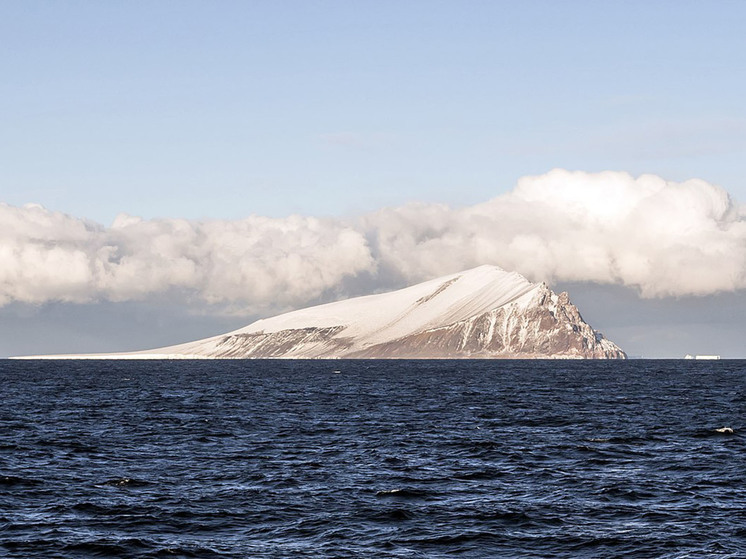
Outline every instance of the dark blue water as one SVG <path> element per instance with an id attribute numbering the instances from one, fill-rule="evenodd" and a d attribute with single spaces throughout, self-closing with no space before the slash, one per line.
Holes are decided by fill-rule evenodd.
<path id="1" fill-rule="evenodd" d="M 746 557 L 746 361 L 692 362 L 321 361 L 27 362 L 0 361 L 0 557 L 97 557 Z"/>

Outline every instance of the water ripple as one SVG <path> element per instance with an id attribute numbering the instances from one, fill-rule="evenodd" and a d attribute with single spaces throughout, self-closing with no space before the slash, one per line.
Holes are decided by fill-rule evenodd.
<path id="1" fill-rule="evenodd" d="M 438 361 L 84 362 L 0 362 L 4 409 L 0 410 L 0 556 L 21 558 L 114 557 L 538 557 L 746 557 L 746 480 L 744 432 L 746 363 L 740 362 L 691 363 L 679 361 L 581 362 Z"/>

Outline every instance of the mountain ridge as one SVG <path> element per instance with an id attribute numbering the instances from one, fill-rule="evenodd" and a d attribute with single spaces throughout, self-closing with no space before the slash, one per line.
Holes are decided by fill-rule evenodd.
<path id="1" fill-rule="evenodd" d="M 390 292 L 354 298 L 297 310 L 260 320 L 228 333 L 178 345 L 136 352 L 103 354 L 36 356 L 42 358 L 179 359 L 184 358 L 351 358 L 436 358 L 627 358 L 622 350 L 588 325 L 565 293 L 555 294 L 545 283 L 532 283 L 519 274 L 486 265 Z"/>

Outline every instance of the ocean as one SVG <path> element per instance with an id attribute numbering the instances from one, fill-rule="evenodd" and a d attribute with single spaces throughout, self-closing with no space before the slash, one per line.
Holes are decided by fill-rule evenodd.
<path id="1" fill-rule="evenodd" d="M 0 361 L 0 558 L 160 557 L 235 558 L 294 557 L 746 557 L 746 361 L 10 361 Z"/>

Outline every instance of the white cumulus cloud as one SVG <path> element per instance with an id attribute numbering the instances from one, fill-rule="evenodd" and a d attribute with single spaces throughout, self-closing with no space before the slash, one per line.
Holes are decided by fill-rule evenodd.
<path id="1" fill-rule="evenodd" d="M 0 204 L 0 303 L 14 301 L 40 303 L 52 300 L 75 302 L 136 300 L 176 290 L 190 300 L 238 305 L 250 309 L 291 306 L 316 298 L 340 283 L 345 277 L 372 270 L 374 266 L 365 238 L 360 232 L 340 222 L 295 216 L 279 220 L 254 216 L 236 221 L 191 221 L 176 219 L 145 220 L 122 215 L 108 228 L 36 206 L 14 207 Z"/>
<path id="2" fill-rule="evenodd" d="M 520 272 L 533 280 L 556 281 L 588 281 L 632 286 L 639 289 L 643 296 L 700 295 L 746 288 L 746 222 L 743 208 L 736 206 L 723 188 L 695 179 L 676 184 L 653 175 L 632 176 L 621 172 L 584 173 L 557 169 L 543 175 L 522 178 L 511 192 L 481 204 L 460 209 L 432 205 L 387 209 L 366 218 L 368 233 L 374 237 L 378 263 L 413 280 L 484 263 L 491 263 Z"/>
<path id="3" fill-rule="evenodd" d="M 16 301 L 29 303 L 115 301 L 126 301 L 177 293 L 189 304 L 219 304 L 250 312 L 301 306 L 332 294 L 342 295 L 354 283 L 358 292 L 387 289 L 486 263 L 517 271 L 536 281 L 588 281 L 636 287 L 645 296 L 703 295 L 746 288 L 746 213 L 719 187 L 697 179 L 675 183 L 650 174 L 636 177 L 620 172 L 586 173 L 556 169 L 544 175 L 522 178 L 512 191 L 480 204 L 456 209 L 437 204 L 414 204 L 386 209 L 347 220 L 292 216 L 285 218 L 250 217 L 234 221 L 145 220 L 121 214 L 110 227 L 31 205 L 16 207 L 0 203 L 0 304 Z"/>

